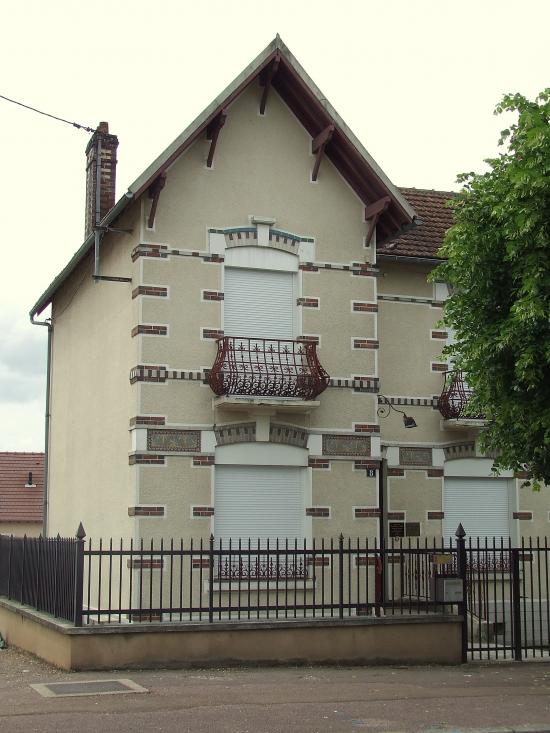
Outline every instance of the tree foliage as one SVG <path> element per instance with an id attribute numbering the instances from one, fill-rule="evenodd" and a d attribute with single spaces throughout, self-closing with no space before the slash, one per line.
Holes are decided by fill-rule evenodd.
<path id="1" fill-rule="evenodd" d="M 487 173 L 463 173 L 457 180 L 465 185 L 453 201 L 455 224 L 449 231 L 439 254 L 447 259 L 433 272 L 433 278 L 450 284 L 453 293 L 444 310 L 444 322 L 455 331 L 456 343 L 446 351 L 455 355 L 456 367 L 464 370 L 475 395 L 471 413 L 484 414 L 489 422 L 480 437 L 484 451 L 496 454 L 495 469 L 527 469 L 537 486 L 540 481 L 550 484 L 550 88 L 531 101 L 520 95 L 506 95 L 494 113 L 514 112 L 518 121 L 502 133 L 499 143 L 503 150 L 499 156 L 486 161 L 489 167 Z"/>

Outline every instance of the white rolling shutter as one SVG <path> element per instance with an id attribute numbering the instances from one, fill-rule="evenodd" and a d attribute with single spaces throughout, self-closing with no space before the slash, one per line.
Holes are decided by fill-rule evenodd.
<path id="1" fill-rule="evenodd" d="M 229 336 L 280 339 L 295 339 L 295 315 L 294 274 L 289 272 L 226 267 L 224 271 L 224 335 Z"/>
<path id="2" fill-rule="evenodd" d="M 305 507 L 303 485 L 303 468 L 292 467 L 217 465 L 215 469 L 215 512 L 214 523 L 216 540 L 222 539 L 224 546 L 230 537 L 236 545 L 240 539 L 247 544 L 249 537 L 255 544 L 259 538 L 263 546 L 269 537 L 270 543 L 278 538 L 282 544 L 287 537 L 291 541 L 303 539 L 305 527 Z"/>
<path id="3" fill-rule="evenodd" d="M 506 479 L 480 478 L 463 478 L 445 477 L 444 484 L 443 509 L 444 513 L 444 537 L 454 539 L 457 524 L 462 523 L 468 538 L 507 538 L 510 534 L 510 513 L 508 483 Z"/>

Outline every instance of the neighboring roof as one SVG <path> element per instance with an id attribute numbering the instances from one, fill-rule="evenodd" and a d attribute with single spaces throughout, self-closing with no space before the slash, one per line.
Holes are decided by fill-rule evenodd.
<path id="1" fill-rule="evenodd" d="M 334 132 L 324 152 L 364 202 L 373 203 L 389 195 L 391 203 L 380 217 L 377 227 L 379 241 L 388 239 L 414 222 L 416 212 L 392 183 L 334 109 L 282 41 L 278 35 L 258 56 L 172 143 L 137 179 L 101 222 L 102 227 L 110 226 L 131 202 L 138 199 L 149 187 L 153 181 L 205 132 L 208 125 L 252 83 L 278 59 L 279 65 L 271 83 L 312 137 L 315 137 L 329 125 L 334 125 Z M 50 302 L 57 289 L 92 248 L 94 239 L 92 233 L 65 267 L 39 299 L 30 312 L 31 318 L 41 312 Z"/>
<path id="2" fill-rule="evenodd" d="M 419 218 L 418 225 L 378 249 L 378 257 L 384 258 L 395 257 L 409 257 L 435 259 L 440 259 L 438 251 L 442 244 L 445 233 L 453 224 L 453 213 L 448 202 L 455 196 L 456 192 L 430 190 L 400 187 L 400 190 L 414 208 Z"/>
<path id="3" fill-rule="evenodd" d="M 0 452 L 0 522 L 42 522 L 43 516 L 44 467 L 44 453 L 10 452 Z M 33 483 L 37 487 L 26 487 L 30 472 L 32 472 Z"/>

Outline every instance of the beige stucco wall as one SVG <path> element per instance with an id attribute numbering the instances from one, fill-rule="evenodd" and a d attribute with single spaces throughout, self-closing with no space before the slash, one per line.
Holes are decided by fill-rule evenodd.
<path id="1" fill-rule="evenodd" d="M 88 536 L 130 535 L 133 527 L 127 516 L 127 508 L 133 496 L 132 474 L 128 462 L 130 443 L 128 424 L 137 407 L 136 393 L 129 384 L 129 371 L 137 362 L 137 345 L 130 333 L 135 320 L 135 304 L 131 296 L 136 277 L 130 254 L 136 243 L 136 235 L 111 235 L 106 236 L 101 249 L 101 274 L 134 278 L 134 283 L 94 282 L 92 278 L 93 258 L 89 257 L 78 267 L 55 297 L 52 310 L 53 346 L 51 373 L 51 417 L 49 471 L 49 534 L 74 535 L 79 522 L 83 520 Z M 130 212 L 121 226 L 137 225 Z"/>
<path id="2" fill-rule="evenodd" d="M 143 667 L 261 663 L 417 663 L 458 664 L 461 658 L 461 624 L 457 617 L 421 617 L 369 619 L 294 622 L 222 624 L 198 626 L 175 625 L 169 629 L 157 630 L 154 625 L 129 629 L 70 629 L 66 624 L 44 623 L 39 614 L 21 614 L 9 604 L 0 605 L 0 631 L 9 644 L 26 650 L 61 668 L 70 670 L 125 669 Z"/>
<path id="3" fill-rule="evenodd" d="M 32 522 L 6 522 L 0 521 L 0 534 L 11 535 L 22 537 L 24 536 L 35 537 L 39 536 L 42 532 L 42 523 Z"/>

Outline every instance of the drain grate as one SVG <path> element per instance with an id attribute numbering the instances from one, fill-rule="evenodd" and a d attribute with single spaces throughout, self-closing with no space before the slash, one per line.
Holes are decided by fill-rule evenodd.
<path id="1" fill-rule="evenodd" d="M 66 697 L 98 695 L 126 694 L 131 693 L 145 693 L 149 690 L 128 679 L 111 679 L 109 680 L 93 680 L 85 681 L 30 684 L 32 688 L 44 697 Z"/>

